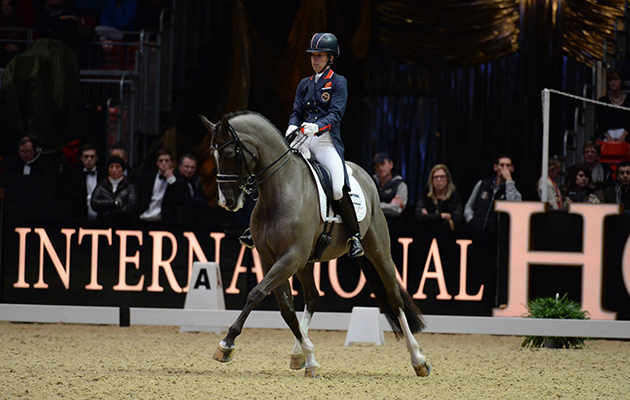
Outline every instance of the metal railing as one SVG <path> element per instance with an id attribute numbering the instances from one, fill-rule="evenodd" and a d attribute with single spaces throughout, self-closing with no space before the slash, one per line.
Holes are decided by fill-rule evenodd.
<path id="1" fill-rule="evenodd" d="M 128 144 L 131 163 L 135 162 L 132 158 L 136 151 L 138 135 L 159 135 L 161 103 L 162 71 L 166 65 L 162 60 L 162 35 L 158 32 L 143 30 L 135 32 L 122 32 L 123 36 L 122 40 L 99 39 L 96 35 L 86 47 L 81 49 L 79 58 L 81 63 L 80 78 L 83 100 L 86 106 L 107 107 L 107 129 L 108 145 L 121 141 Z M 3 52 L 4 59 L 0 59 L 1 71 L 11 59 L 28 48 L 36 39 L 36 32 L 31 29 L 3 29 L 0 39 L 0 47 L 6 49 L 12 44 L 19 48 L 17 52 Z M 114 131 L 109 130 L 115 127 Z"/>

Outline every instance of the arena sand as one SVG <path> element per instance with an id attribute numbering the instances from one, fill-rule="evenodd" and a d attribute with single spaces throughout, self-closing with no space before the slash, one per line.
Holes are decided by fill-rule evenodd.
<path id="1" fill-rule="evenodd" d="M 323 368 L 323 378 L 305 379 L 302 371 L 293 371 L 288 368 L 293 339 L 289 330 L 245 329 L 237 341 L 237 351 L 232 362 L 224 364 L 212 360 L 212 354 L 223 335 L 211 333 L 181 333 L 177 327 L 134 326 L 130 327 L 58 324 L 31 324 L 0 322 L 0 398 L 5 399 L 277 399 L 624 399 L 630 398 L 630 341 L 591 340 L 583 350 L 524 349 L 519 346 L 524 338 L 511 336 L 424 334 L 416 336 L 424 353 L 434 365 L 429 378 L 415 377 L 404 343 L 396 340 L 391 332 L 385 332 L 385 345 L 364 344 L 345 346 L 345 331 L 311 331 L 317 357 Z"/>

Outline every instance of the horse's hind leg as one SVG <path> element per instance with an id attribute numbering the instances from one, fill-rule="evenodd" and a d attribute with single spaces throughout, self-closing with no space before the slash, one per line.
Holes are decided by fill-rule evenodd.
<path id="1" fill-rule="evenodd" d="M 411 297 L 397 282 L 395 265 L 392 259 L 389 238 L 383 215 L 372 220 L 373 224 L 364 237 L 367 259 L 359 260 L 362 269 L 376 297 L 382 312 L 386 315 L 389 322 L 397 336 L 404 336 L 407 348 L 415 371 L 418 376 L 429 376 L 432 366 L 420 352 L 418 344 L 413 335 L 414 332 L 419 332 L 425 327 L 420 311 Z M 376 226 L 381 227 L 380 231 Z"/>
<path id="2" fill-rule="evenodd" d="M 291 294 L 291 287 L 287 281 L 273 291 L 280 307 L 281 315 L 295 336 L 297 345 L 300 349 L 301 358 L 295 362 L 300 364 L 299 368 L 294 368 L 294 360 L 295 347 L 292 353 L 292 360 L 291 369 L 300 369 L 306 366 L 305 377 L 315 377 L 319 376 L 321 365 L 315 360 L 314 347 L 307 335 L 308 329 L 308 323 L 304 326 L 299 323 L 295 312 L 293 298 Z M 301 321 L 304 323 L 304 319 Z"/>
<path id="3" fill-rule="evenodd" d="M 303 270 L 298 271 L 297 276 L 301 283 L 303 288 L 303 294 L 305 306 L 304 312 L 300 324 L 305 335 L 307 338 L 311 320 L 316 308 L 319 298 L 319 293 L 316 287 L 313 272 L 314 263 L 308 263 Z M 306 358 L 302 350 L 302 346 L 300 342 L 296 337 L 295 343 L 291 355 L 290 369 L 300 369 L 305 367 Z"/>
<path id="4" fill-rule="evenodd" d="M 411 362 L 417 376 L 425 377 L 430 375 L 432 367 L 430 362 L 420 352 L 418 344 L 409 326 L 404 310 L 401 308 L 399 311 L 399 321 L 405 338 L 406 346 L 411 357 Z"/>

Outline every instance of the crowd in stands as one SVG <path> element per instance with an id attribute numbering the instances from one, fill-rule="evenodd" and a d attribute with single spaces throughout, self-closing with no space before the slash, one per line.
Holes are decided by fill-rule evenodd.
<path id="1" fill-rule="evenodd" d="M 25 50 L 28 36 L 27 30 L 32 30 L 33 35 L 31 39 L 47 38 L 60 40 L 76 51 L 84 68 L 93 67 L 89 60 L 89 45 L 93 40 L 112 41 L 121 41 L 125 32 L 147 29 L 155 30 L 159 29 L 159 18 L 161 10 L 168 6 L 168 1 L 161 0 L 2 0 L 0 14 L 0 67 L 4 67 L 17 54 Z"/>
<path id="2" fill-rule="evenodd" d="M 210 200 L 206 197 L 200 176 L 197 175 L 197 157 L 191 153 L 180 154 L 176 161 L 172 152 L 165 148 L 158 149 L 155 155 L 155 167 L 139 173 L 128 163 L 125 145 L 121 142 L 111 146 L 109 153 L 102 164 L 97 147 L 88 143 L 81 146 L 78 156 L 78 161 L 73 165 L 68 165 L 70 161 L 60 162 L 58 158 L 44 153 L 31 134 L 20 139 L 15 154 L 0 161 L 0 181 L 6 184 L 6 178 L 18 178 L 23 177 L 23 181 L 13 186 L 16 190 L 35 181 L 29 181 L 29 177 L 41 177 L 58 185 L 57 193 L 60 198 L 71 204 L 72 215 L 67 217 L 79 220 L 134 220 L 176 222 L 189 221 L 207 221 L 210 216 Z M 42 193 L 43 196 L 53 196 L 57 194 Z"/>
<path id="3" fill-rule="evenodd" d="M 72 204 L 73 217 L 78 220 L 128 220 L 182 222 L 182 213 L 188 213 L 188 221 L 198 220 L 198 215 L 210 212 L 211 199 L 207 198 L 200 178 L 197 174 L 197 157 L 190 153 L 175 155 L 164 147 L 156 151 L 154 168 L 139 173 L 129 164 L 124 143 L 112 145 L 106 159 L 101 162 L 97 148 L 91 144 L 84 144 L 80 149 L 76 166 L 62 165 L 39 147 L 35 137 L 28 135 L 18 141 L 15 154 L 0 161 L 0 176 L 47 176 L 60 182 L 61 197 Z M 417 227 L 440 232 L 467 229 L 478 231 L 496 231 L 498 215 L 493 206 L 496 200 L 519 201 L 523 199 L 512 176 L 514 169 L 512 157 L 507 154 L 498 155 L 493 164 L 494 175 L 478 180 L 465 203 L 457 189 L 446 164 L 437 164 L 430 171 L 427 184 L 422 190 L 413 210 L 413 225 L 405 215 L 409 196 L 408 187 L 400 175 L 394 172 L 394 162 L 389 154 L 381 152 L 373 158 L 374 182 L 379 194 L 381 207 L 391 229 Z M 548 162 L 547 181 L 538 180 L 538 193 L 541 200 L 545 191 L 550 210 L 568 210 L 570 203 L 614 203 L 623 205 L 625 210 L 630 210 L 630 161 L 624 161 L 612 167 L 600 161 L 601 145 L 596 141 L 588 141 L 583 148 L 582 161 L 568 168 L 565 175 L 561 160 L 552 157 Z"/>

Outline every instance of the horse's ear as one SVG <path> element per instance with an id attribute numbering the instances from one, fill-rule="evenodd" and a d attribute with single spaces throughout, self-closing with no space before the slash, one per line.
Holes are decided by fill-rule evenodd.
<path id="1" fill-rule="evenodd" d="M 216 124 L 211 123 L 206 117 L 200 114 L 199 115 L 199 116 L 203 125 L 210 131 L 211 131 L 213 135 L 216 129 Z"/>
<path id="2" fill-rule="evenodd" d="M 223 115 L 221 120 L 221 124 L 225 132 L 229 132 L 230 124 L 228 118 L 224 115 Z"/>

